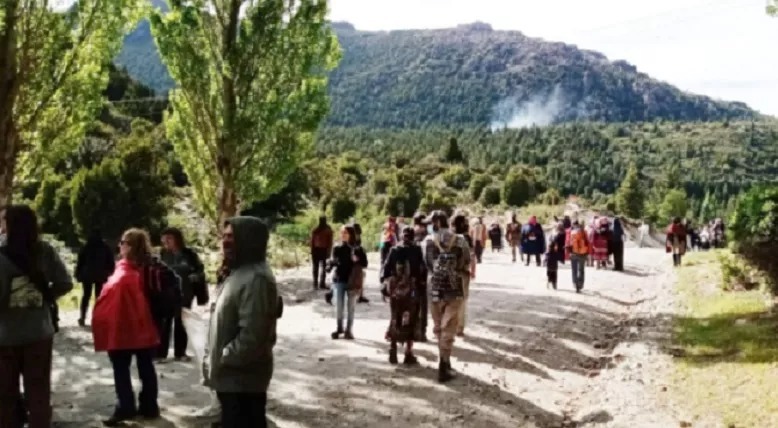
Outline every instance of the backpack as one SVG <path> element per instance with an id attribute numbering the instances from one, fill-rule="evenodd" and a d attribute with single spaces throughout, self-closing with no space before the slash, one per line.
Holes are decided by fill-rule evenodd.
<path id="1" fill-rule="evenodd" d="M 588 239 L 586 233 L 582 228 L 577 230 L 571 230 L 570 235 L 570 247 L 573 254 L 580 255 L 588 255 L 590 247 Z"/>
<path id="2" fill-rule="evenodd" d="M 407 260 L 402 261 L 398 261 L 395 266 L 395 275 L 392 276 L 389 286 L 389 294 L 391 297 L 400 298 L 411 296 L 413 290 L 414 280 L 411 269 L 411 263 Z"/>
<path id="3" fill-rule="evenodd" d="M 438 236 L 436 236 L 433 241 L 439 252 L 433 264 L 433 270 L 430 277 L 432 301 L 435 302 L 441 300 L 446 294 L 454 295 L 462 292 L 459 275 L 456 271 L 457 256 L 452 250 L 456 242 L 456 237 L 452 236 L 451 241 L 446 247 L 442 246 Z"/>
<path id="4" fill-rule="evenodd" d="M 155 257 L 151 262 L 144 267 L 143 279 L 146 294 L 153 318 L 156 320 L 172 318 L 177 315 L 181 309 L 182 303 L 181 281 L 177 274 L 165 264 Z"/>

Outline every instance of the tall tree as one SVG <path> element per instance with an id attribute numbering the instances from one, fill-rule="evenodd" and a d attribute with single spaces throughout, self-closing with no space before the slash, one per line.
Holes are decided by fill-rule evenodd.
<path id="1" fill-rule="evenodd" d="M 636 164 L 631 163 L 625 177 L 615 196 L 616 207 L 619 212 L 633 219 L 639 219 L 643 214 L 645 200 L 644 193 L 640 185 L 639 176 Z"/>
<path id="2" fill-rule="evenodd" d="M 139 16 L 140 8 L 137 0 L 79 0 L 67 11 L 57 12 L 48 0 L 3 0 L 0 4 L 0 206 L 11 202 L 14 184 L 20 171 L 28 173 L 39 172 L 39 167 L 51 164 L 78 144 L 102 105 L 102 93 L 108 81 L 108 65 L 121 48 L 122 36 L 134 26 Z"/>
<path id="3" fill-rule="evenodd" d="M 237 213 L 240 202 L 262 201 L 283 187 L 287 180 L 312 149 L 313 135 L 328 111 L 327 72 L 336 66 L 340 56 L 339 44 L 326 20 L 327 0 L 172 0 L 169 13 L 155 12 L 152 17 L 152 30 L 162 57 L 178 87 L 169 94 L 173 112 L 166 118 L 167 133 L 195 190 L 195 196 L 201 210 L 219 224 L 226 218 Z"/>

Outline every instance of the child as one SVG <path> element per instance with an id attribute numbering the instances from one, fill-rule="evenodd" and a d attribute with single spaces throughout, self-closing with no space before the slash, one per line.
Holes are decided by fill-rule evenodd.
<path id="1" fill-rule="evenodd" d="M 545 255 L 545 262 L 548 281 L 547 286 L 553 287 L 553 289 L 557 290 L 557 277 L 559 258 L 559 254 L 560 252 L 556 240 L 552 240 Z"/>

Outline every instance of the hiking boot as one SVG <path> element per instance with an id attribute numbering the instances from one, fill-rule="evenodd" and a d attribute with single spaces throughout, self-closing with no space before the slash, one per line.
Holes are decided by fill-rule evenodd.
<path id="1" fill-rule="evenodd" d="M 403 364 L 407 366 L 413 365 L 417 365 L 419 364 L 417 359 L 412 353 L 408 352 L 406 352 L 404 358 Z"/>
<path id="2" fill-rule="evenodd" d="M 336 331 L 331 334 L 332 339 L 337 340 L 343 332 L 343 328 L 339 327 L 338 328 Z"/>
<path id="3" fill-rule="evenodd" d="M 358 303 L 368 303 L 370 302 L 369 299 L 366 298 L 362 296 L 360 296 L 358 300 Z"/>
<path id="4" fill-rule="evenodd" d="M 389 355 L 389 362 L 394 365 L 398 364 L 397 349 L 395 348 L 390 348 Z"/>
<path id="5" fill-rule="evenodd" d="M 354 340 L 354 337 L 351 331 L 349 330 L 348 329 L 345 333 L 344 338 L 347 340 Z"/>
<path id="6" fill-rule="evenodd" d="M 84 318 L 79 318 L 78 321 L 78 325 L 81 327 L 85 327 L 86 323 Z"/>
<path id="7" fill-rule="evenodd" d="M 136 417 L 136 413 L 121 413 L 115 412 L 110 418 L 103 421 L 103 425 L 108 427 L 123 426 L 123 422 L 132 420 Z"/>
<path id="8" fill-rule="evenodd" d="M 332 305 L 333 292 L 331 291 L 330 291 L 325 294 L 325 301 L 330 305 Z"/>
<path id="9" fill-rule="evenodd" d="M 439 383 L 445 383 L 453 379 L 454 377 L 451 371 L 450 367 L 450 363 L 442 361 L 439 364 L 438 375 L 438 379 Z"/>

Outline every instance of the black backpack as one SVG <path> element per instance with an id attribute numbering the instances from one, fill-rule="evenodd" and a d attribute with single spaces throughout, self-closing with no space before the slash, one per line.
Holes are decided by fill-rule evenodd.
<path id="1" fill-rule="evenodd" d="M 153 258 L 150 263 L 145 266 L 144 271 L 144 283 L 146 294 L 153 317 L 156 320 L 172 318 L 180 312 L 182 304 L 181 280 L 175 272 L 165 264 L 157 258 Z"/>

